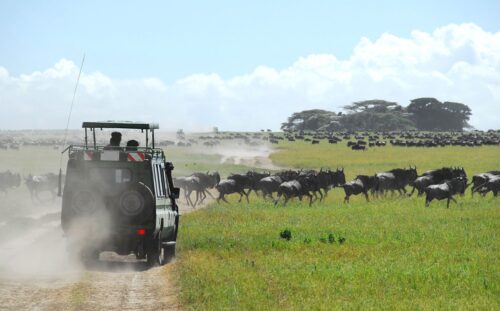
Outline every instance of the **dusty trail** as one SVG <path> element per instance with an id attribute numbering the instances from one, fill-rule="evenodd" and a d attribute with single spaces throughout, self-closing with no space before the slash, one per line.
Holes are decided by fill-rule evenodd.
<path id="1" fill-rule="evenodd" d="M 45 213 L 36 208 L 31 214 L 37 217 L 17 217 L 13 219 L 5 219 L 0 225 L 0 235 L 8 234 L 0 239 L 0 310 L 181 310 L 177 298 L 178 290 L 168 277 L 172 268 L 170 264 L 160 267 L 148 268 L 145 262 L 136 260 L 134 256 L 119 256 L 110 252 L 102 253 L 98 262 L 86 267 L 69 260 L 66 253 L 58 212 L 51 208 Z M 192 212 L 192 208 L 181 205 L 181 214 Z M 8 233 L 14 228 L 24 227 L 25 230 Z"/>

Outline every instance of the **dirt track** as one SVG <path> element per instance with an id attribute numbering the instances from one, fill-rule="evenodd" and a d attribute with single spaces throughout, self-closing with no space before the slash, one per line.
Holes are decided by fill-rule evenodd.
<path id="1" fill-rule="evenodd" d="M 134 256 L 119 256 L 113 253 L 102 253 L 99 262 L 86 267 L 68 261 L 60 227 L 59 213 L 53 208 L 47 209 L 47 214 L 38 209 L 39 214 L 32 217 L 16 217 L 0 224 L 0 235 L 8 233 L 10 228 L 27 226 L 31 229 L 13 234 L 4 238 L 0 238 L 0 310 L 180 310 L 177 298 L 178 290 L 169 279 L 172 268 L 171 263 L 161 267 L 147 268 L 145 261 L 137 261 Z M 181 214 L 193 210 L 182 205 Z"/>

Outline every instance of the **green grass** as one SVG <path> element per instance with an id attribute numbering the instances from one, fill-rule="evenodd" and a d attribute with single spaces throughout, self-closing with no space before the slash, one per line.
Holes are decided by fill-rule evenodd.
<path id="1" fill-rule="evenodd" d="M 181 300 L 188 309 L 286 310 L 377 309 L 462 309 L 500 309 L 499 264 L 500 200 L 489 195 L 485 198 L 465 196 L 457 198 L 459 205 L 452 204 L 448 210 L 444 202 L 432 202 L 430 208 L 424 208 L 424 198 L 388 197 L 367 202 L 360 196 L 352 198 L 349 205 L 342 203 L 343 191 L 336 189 L 330 192 L 326 202 L 311 206 L 295 201 L 285 207 L 276 207 L 253 196 L 249 205 L 236 203 L 237 196 L 230 197 L 231 204 L 214 204 L 209 208 L 183 216 L 180 230 L 178 259 L 175 269 L 181 289 Z M 348 180 L 361 173 L 367 174 L 409 164 L 416 165 L 420 172 L 445 165 L 464 166 L 469 174 L 500 168 L 500 147 L 467 148 L 451 147 L 433 149 L 388 147 L 361 152 L 351 151 L 343 145 L 335 146 L 323 144 L 313 146 L 303 143 L 286 143 L 271 157 L 277 165 L 299 168 L 311 168 L 344 166 Z M 280 232 L 286 229 L 292 230 L 292 238 L 289 242 L 280 238 Z M 330 234 L 337 240 L 342 236 L 346 239 L 344 244 L 327 242 Z"/>

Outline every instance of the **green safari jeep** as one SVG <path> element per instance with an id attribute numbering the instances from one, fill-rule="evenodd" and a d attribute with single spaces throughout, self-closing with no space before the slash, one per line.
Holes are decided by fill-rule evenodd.
<path id="1" fill-rule="evenodd" d="M 173 186 L 172 176 L 173 164 L 166 161 L 164 150 L 155 148 L 154 131 L 159 128 L 157 124 L 124 122 L 84 122 L 82 126 L 85 130 L 85 145 L 70 145 L 66 150 L 69 156 L 62 200 L 61 224 L 68 241 L 68 248 L 70 252 L 85 261 L 97 259 L 101 251 L 113 251 L 120 255 L 127 255 L 134 253 L 138 259 L 146 259 L 149 265 L 163 264 L 174 257 L 179 223 L 179 212 L 176 200 L 179 195 L 179 189 Z M 146 143 L 144 147 L 97 146 L 96 141 L 96 129 L 136 129 L 146 133 Z M 89 132 L 93 134 L 93 143 L 89 144 Z"/>

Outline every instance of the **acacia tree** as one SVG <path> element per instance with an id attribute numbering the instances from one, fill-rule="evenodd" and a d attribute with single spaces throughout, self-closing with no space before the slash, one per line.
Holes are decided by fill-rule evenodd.
<path id="1" fill-rule="evenodd" d="M 341 120 L 342 127 L 349 130 L 375 130 L 379 131 L 402 130 L 413 129 L 415 126 L 413 122 L 409 119 L 409 115 L 402 106 L 395 102 L 391 102 L 383 100 L 375 99 L 356 102 L 350 105 L 344 106 L 344 109 L 348 111 Z"/>
<path id="2" fill-rule="evenodd" d="M 318 109 L 314 109 L 312 110 L 306 110 L 299 112 L 294 113 L 288 118 L 287 122 L 282 123 L 281 129 L 285 131 L 298 131 L 303 130 L 308 131 L 308 130 L 312 131 L 317 130 L 321 128 L 330 126 L 336 122 L 338 122 L 338 117 L 336 113 L 330 111 Z"/>
<path id="3" fill-rule="evenodd" d="M 446 102 L 442 103 L 438 100 L 434 98 L 418 98 L 411 100 L 411 104 L 407 107 L 407 111 L 412 114 L 412 119 L 415 123 L 418 129 L 430 131 L 461 131 L 465 128 L 470 127 L 468 123 L 471 113 L 471 109 L 465 104 L 453 102 Z"/>

